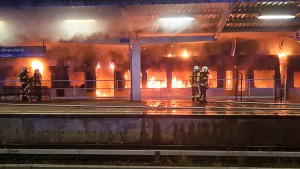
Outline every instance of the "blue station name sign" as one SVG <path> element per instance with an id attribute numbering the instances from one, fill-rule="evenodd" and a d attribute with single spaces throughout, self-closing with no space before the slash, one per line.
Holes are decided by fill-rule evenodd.
<path id="1" fill-rule="evenodd" d="M 14 58 L 31 57 L 45 57 L 46 55 L 46 46 L 18 46 L 14 47 L 0 47 L 0 58 Z"/>

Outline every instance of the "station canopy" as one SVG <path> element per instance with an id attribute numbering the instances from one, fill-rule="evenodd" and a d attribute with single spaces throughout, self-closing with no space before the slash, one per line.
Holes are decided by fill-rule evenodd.
<path id="1" fill-rule="evenodd" d="M 123 0 L 125 1 L 117 0 L 0 0 L 0 22 L 14 21 L 24 24 L 23 26 L 36 24 L 40 30 L 44 30 L 41 34 L 47 34 L 47 32 L 55 31 L 60 22 L 68 23 L 71 25 L 81 21 L 80 26 L 72 26 L 81 30 L 83 35 L 89 35 L 82 38 L 74 38 L 68 40 L 84 41 L 89 42 L 101 43 L 101 39 L 118 39 L 119 43 L 128 43 L 129 39 L 169 37 L 201 37 L 205 40 L 217 39 L 220 33 L 231 32 L 295 32 L 295 38 L 299 38 L 298 32 L 300 27 L 300 5 L 299 1 L 283 1 L 239 0 Z M 289 15 L 293 18 L 285 19 L 258 19 L 264 15 Z M 94 24 L 94 26 L 87 28 L 81 26 Z M 72 29 L 68 28 L 68 33 L 72 33 Z M 29 19 L 30 23 L 22 23 Z"/>

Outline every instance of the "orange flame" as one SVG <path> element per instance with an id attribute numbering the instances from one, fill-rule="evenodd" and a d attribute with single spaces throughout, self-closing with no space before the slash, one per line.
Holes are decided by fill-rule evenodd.
<path id="1" fill-rule="evenodd" d="M 31 65 L 32 71 L 33 73 L 35 69 L 39 69 L 40 73 L 43 75 L 44 67 L 43 63 L 39 60 L 32 60 Z"/>
<path id="2" fill-rule="evenodd" d="M 226 71 L 226 90 L 232 90 L 233 86 L 232 81 L 232 71 Z"/>
<path id="3" fill-rule="evenodd" d="M 112 62 L 108 63 L 110 64 L 110 67 L 113 71 L 115 68 L 115 64 Z"/>
<path id="4" fill-rule="evenodd" d="M 183 54 L 182 52 L 182 57 L 185 58 L 187 58 L 189 55 L 187 51 L 188 50 L 184 50 Z"/>
<path id="5" fill-rule="evenodd" d="M 166 81 L 155 80 L 155 77 L 151 77 L 151 78 L 147 83 L 147 88 L 165 88 L 166 86 Z"/>
<path id="6" fill-rule="evenodd" d="M 280 66 L 280 70 L 281 84 L 283 84 L 285 79 L 287 78 L 287 66 L 288 62 L 287 58 L 288 54 L 287 52 L 280 52 L 282 53 L 278 53 L 279 60 Z"/>
<path id="7" fill-rule="evenodd" d="M 99 61 L 96 67 L 96 69 L 100 69 L 100 64 Z"/>
<path id="8" fill-rule="evenodd" d="M 288 54 L 287 52 L 280 52 L 282 53 L 278 53 L 278 55 L 279 59 L 286 58 Z"/>
<path id="9" fill-rule="evenodd" d="M 105 97 L 110 96 L 114 96 L 114 72 L 110 70 L 114 70 L 114 63 L 110 61 L 108 66 L 101 67 L 99 63 L 97 64 L 95 69 L 96 71 L 96 90 L 95 94 L 96 96 Z"/>
<path id="10" fill-rule="evenodd" d="M 173 77 L 172 82 L 172 88 L 182 88 L 187 87 L 183 84 L 182 80 L 177 80 L 176 77 Z"/>

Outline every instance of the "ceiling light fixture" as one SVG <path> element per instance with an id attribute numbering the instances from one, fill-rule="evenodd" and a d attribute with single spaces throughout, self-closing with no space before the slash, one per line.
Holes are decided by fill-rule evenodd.
<path id="1" fill-rule="evenodd" d="M 256 18 L 261 19 L 292 19 L 296 17 L 293 15 L 261 15 Z"/>
<path id="2" fill-rule="evenodd" d="M 159 18 L 159 21 L 191 21 L 195 19 L 192 17 L 165 17 L 163 18 Z"/>
<path id="3" fill-rule="evenodd" d="M 94 22 L 97 20 L 88 19 L 86 20 L 64 20 L 65 22 L 70 23 L 85 23 L 90 22 L 88 23 Z"/>

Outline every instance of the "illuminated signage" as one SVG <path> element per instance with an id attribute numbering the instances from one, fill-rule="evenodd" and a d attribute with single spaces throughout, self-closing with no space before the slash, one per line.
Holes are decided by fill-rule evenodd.
<path id="1" fill-rule="evenodd" d="M 45 57 L 46 53 L 46 46 L 18 46 L 14 47 L 0 47 L 0 58 L 13 58 L 30 57 Z"/>

